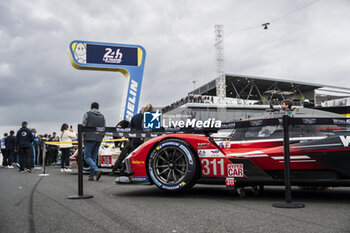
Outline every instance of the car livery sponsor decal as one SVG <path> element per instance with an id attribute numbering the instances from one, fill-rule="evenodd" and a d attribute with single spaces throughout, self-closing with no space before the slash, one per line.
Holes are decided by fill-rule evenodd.
<path id="1" fill-rule="evenodd" d="M 350 123 L 350 119 L 343 119 L 345 120 L 341 119 L 333 119 L 334 124 L 337 124 L 335 125 L 340 124 L 349 124 Z"/>
<path id="2" fill-rule="evenodd" d="M 223 154 L 217 149 L 204 149 L 202 150 L 198 150 L 198 153 L 199 157 L 223 157 Z"/>
<path id="3" fill-rule="evenodd" d="M 142 165 L 146 163 L 143 161 L 136 161 L 132 160 L 131 163 L 134 164 L 138 164 L 138 165 L 142 164 Z"/>
<path id="4" fill-rule="evenodd" d="M 339 136 L 340 139 L 344 147 L 349 147 L 350 141 L 350 136 Z"/>
<path id="5" fill-rule="evenodd" d="M 201 157 L 224 157 L 224 155 L 217 149 L 199 149 L 198 152 L 198 156 Z"/>
<path id="6" fill-rule="evenodd" d="M 225 180 L 226 186 L 235 186 L 235 180 L 236 179 L 232 178 L 227 177 Z"/>
<path id="7" fill-rule="evenodd" d="M 198 143 L 197 147 L 199 148 L 197 149 L 205 149 L 209 148 L 209 143 Z"/>
<path id="8" fill-rule="evenodd" d="M 231 148 L 231 142 L 229 141 L 223 141 L 225 142 L 220 142 L 219 145 L 220 148 L 229 149 Z"/>
<path id="9" fill-rule="evenodd" d="M 146 177 L 132 177 L 132 180 L 135 181 L 144 181 L 144 182 L 148 181 L 148 178 Z"/>
<path id="10" fill-rule="evenodd" d="M 162 188 L 169 190 L 175 190 L 180 188 L 186 185 L 186 183 L 184 182 L 181 183 L 175 186 L 171 186 L 161 185 L 161 189 Z"/>
<path id="11" fill-rule="evenodd" d="M 229 164 L 227 165 L 228 177 L 245 177 L 244 173 L 243 164 Z"/>

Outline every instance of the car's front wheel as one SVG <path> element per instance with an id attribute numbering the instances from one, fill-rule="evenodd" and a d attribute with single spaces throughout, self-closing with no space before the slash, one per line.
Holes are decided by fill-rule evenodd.
<path id="1" fill-rule="evenodd" d="M 192 187 L 195 183 L 197 179 L 200 168 L 199 162 L 197 157 L 191 149 L 191 146 L 187 142 L 177 139 L 169 139 L 159 143 L 151 152 L 148 160 L 147 167 L 150 178 L 157 187 L 165 191 L 176 192 L 184 190 Z"/>

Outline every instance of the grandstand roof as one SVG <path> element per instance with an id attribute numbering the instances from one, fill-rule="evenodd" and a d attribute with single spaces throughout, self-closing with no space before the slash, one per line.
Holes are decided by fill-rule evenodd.
<path id="1" fill-rule="evenodd" d="M 295 99 L 306 99 L 313 100 L 316 89 L 325 88 L 332 89 L 332 93 L 340 92 L 350 96 L 350 88 L 338 87 L 320 84 L 311 83 L 292 80 L 272 79 L 273 78 L 260 77 L 241 75 L 225 74 L 226 84 L 226 96 L 228 97 L 245 99 L 256 100 L 266 99 L 269 100 L 281 100 L 286 98 Z M 206 84 L 188 93 L 190 94 L 210 95 L 216 96 L 216 78 Z"/>

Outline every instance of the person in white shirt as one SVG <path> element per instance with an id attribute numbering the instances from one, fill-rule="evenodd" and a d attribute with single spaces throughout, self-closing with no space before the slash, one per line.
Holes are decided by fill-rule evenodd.
<path id="1" fill-rule="evenodd" d="M 69 172 L 73 171 L 69 168 L 69 163 L 70 151 L 72 147 L 72 145 L 71 141 L 77 137 L 72 127 L 68 130 L 68 125 L 67 123 L 63 123 L 61 127 L 61 134 L 60 141 L 63 142 L 68 142 L 66 143 L 61 143 L 60 145 L 60 149 L 62 153 L 61 156 L 61 172 Z"/>

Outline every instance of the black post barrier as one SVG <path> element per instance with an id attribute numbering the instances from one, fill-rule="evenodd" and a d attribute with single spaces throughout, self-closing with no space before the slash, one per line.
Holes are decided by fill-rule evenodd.
<path id="1" fill-rule="evenodd" d="M 305 205 L 301 203 L 292 203 L 291 190 L 290 168 L 290 155 L 289 134 L 289 116 L 287 115 L 283 115 L 282 120 L 283 118 L 284 144 L 284 165 L 285 191 L 285 195 L 286 203 L 275 203 L 274 202 L 273 207 L 282 208 L 301 208 L 305 207 Z"/>
<path id="2" fill-rule="evenodd" d="M 92 198 L 93 196 L 94 195 L 89 195 L 83 194 L 83 174 L 82 167 L 83 163 L 82 146 L 82 126 L 80 123 L 78 126 L 78 153 L 77 157 L 78 165 L 78 195 L 76 195 L 68 196 L 68 199 L 83 199 Z"/>
<path id="3" fill-rule="evenodd" d="M 43 155 L 42 162 L 42 172 L 43 170 L 42 174 L 37 175 L 40 176 L 48 176 L 50 175 L 45 173 L 46 171 L 46 148 L 45 141 L 43 141 L 44 145 L 43 143 L 43 150 L 42 157 Z"/>

